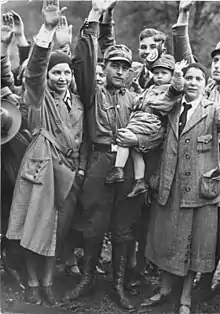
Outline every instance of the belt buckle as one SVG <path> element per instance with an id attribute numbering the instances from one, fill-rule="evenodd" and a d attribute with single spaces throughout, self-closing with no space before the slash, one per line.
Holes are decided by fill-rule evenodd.
<path id="1" fill-rule="evenodd" d="M 111 152 L 117 152 L 118 148 L 118 145 L 116 144 L 111 144 Z"/>

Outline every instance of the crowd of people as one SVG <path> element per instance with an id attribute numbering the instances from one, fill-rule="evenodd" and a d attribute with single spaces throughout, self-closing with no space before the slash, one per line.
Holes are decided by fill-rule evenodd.
<path id="1" fill-rule="evenodd" d="M 5 251 L 5 264 L 12 269 L 24 264 L 27 278 L 26 301 L 35 304 L 45 302 L 52 307 L 60 304 L 53 294 L 53 279 L 57 258 L 71 254 L 74 247 L 80 246 L 84 249 L 83 266 L 80 282 L 64 295 L 62 302 L 72 302 L 94 289 L 96 272 L 105 236 L 110 231 L 112 250 L 112 289 L 115 302 L 122 308 L 131 312 L 137 311 L 127 293 L 133 288 L 134 273 L 143 273 L 146 259 L 161 271 L 160 284 L 152 296 L 143 300 L 140 306 L 143 310 L 161 303 L 170 298 L 177 279 L 181 282 L 180 306 L 178 310 L 180 314 L 190 314 L 193 283 L 196 273 L 202 274 L 198 284 L 203 298 L 213 298 L 220 290 L 220 282 L 213 289 L 212 282 L 220 257 L 219 203 L 220 199 L 219 137 L 220 129 L 220 43 L 213 43 L 213 48 L 207 55 L 211 60 L 210 78 L 206 68 L 192 52 L 188 32 L 188 24 L 193 1 L 180 1 L 178 20 L 173 27 L 173 55 L 168 53 L 166 47 L 166 35 L 161 31 L 147 27 L 139 34 L 139 54 L 141 62 L 132 61 L 132 50 L 121 43 L 116 43 L 113 16 L 118 1 L 92 1 L 92 8 L 80 30 L 74 51 L 72 45 L 72 29 L 64 15 L 66 8 L 60 8 L 59 0 L 44 0 L 42 10 L 43 24 L 31 43 L 27 41 L 22 18 L 17 12 L 10 11 L 2 15 L 1 38 L 1 133 L 2 155 L 2 247 Z M 12 72 L 9 54 L 9 50 L 12 39 L 16 40 L 19 52 L 20 67 Z M 98 58 L 99 49 L 103 57 Z M 80 243 L 76 243 L 80 233 Z"/>

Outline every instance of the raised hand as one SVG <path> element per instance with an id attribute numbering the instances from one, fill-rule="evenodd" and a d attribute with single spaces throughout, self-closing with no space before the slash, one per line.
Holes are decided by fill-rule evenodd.
<path id="1" fill-rule="evenodd" d="M 113 1 L 108 1 L 110 2 L 108 6 L 108 10 L 113 10 L 119 1 L 120 0 L 117 0 Z"/>
<path id="2" fill-rule="evenodd" d="M 16 37 L 23 36 L 24 34 L 24 25 L 22 19 L 19 14 L 18 14 L 15 12 L 11 10 L 10 12 L 13 18 L 14 22 L 14 33 Z"/>
<path id="3" fill-rule="evenodd" d="M 188 66 L 187 60 L 183 59 L 183 60 L 180 61 L 182 62 L 177 62 L 175 65 L 175 72 L 181 72 L 182 70 Z"/>
<path id="4" fill-rule="evenodd" d="M 186 11 L 184 12 L 190 11 L 191 8 L 195 1 L 189 0 L 181 0 L 180 3 L 179 7 L 179 11 Z"/>
<path id="5" fill-rule="evenodd" d="M 72 25 L 67 26 L 69 25 L 68 24 L 67 20 L 65 16 L 61 16 L 58 26 L 56 30 L 56 37 L 58 44 L 62 46 L 63 45 L 67 43 L 71 43 L 72 41 Z"/>
<path id="6" fill-rule="evenodd" d="M 2 19 L 1 36 L 1 43 L 5 45 L 5 46 L 9 46 L 12 40 L 14 32 L 14 22 L 13 17 L 11 13 L 7 13 L 2 15 Z"/>
<path id="7" fill-rule="evenodd" d="M 99 12 L 102 13 L 106 10 L 109 9 L 113 9 L 116 5 L 118 1 L 119 0 L 92 0 L 92 6 L 94 10 Z"/>
<path id="8" fill-rule="evenodd" d="M 46 28 L 51 29 L 55 29 L 58 24 L 62 15 L 67 8 L 65 7 L 61 9 L 59 7 L 59 0 L 43 0 L 43 4 L 42 13 L 44 21 Z"/>

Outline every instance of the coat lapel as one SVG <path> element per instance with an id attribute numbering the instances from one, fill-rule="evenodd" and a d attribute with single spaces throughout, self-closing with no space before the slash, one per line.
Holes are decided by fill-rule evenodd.
<path id="1" fill-rule="evenodd" d="M 198 123 L 208 115 L 208 113 L 207 106 L 212 102 L 205 100 L 207 99 L 203 98 L 202 99 L 200 103 L 195 110 L 187 122 L 185 127 L 181 135 L 181 136 L 185 134 L 187 132 Z"/>
<path id="2" fill-rule="evenodd" d="M 181 109 L 181 99 L 180 99 L 175 106 L 176 108 L 169 113 L 168 115 L 169 121 L 173 130 L 174 133 L 177 139 L 179 138 L 179 117 Z"/>

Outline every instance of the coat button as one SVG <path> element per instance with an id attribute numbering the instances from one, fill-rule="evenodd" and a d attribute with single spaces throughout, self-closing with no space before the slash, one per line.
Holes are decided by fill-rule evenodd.
<path id="1" fill-rule="evenodd" d="M 191 142 L 190 141 L 190 139 L 188 138 L 184 141 L 187 143 Z"/>
<path id="2" fill-rule="evenodd" d="M 61 121 L 58 119 L 56 119 L 55 122 L 58 126 L 59 125 L 61 124 Z"/>
<path id="3" fill-rule="evenodd" d="M 187 171 L 185 173 L 186 176 L 190 176 L 191 174 L 191 172 Z"/>
<path id="4" fill-rule="evenodd" d="M 188 187 L 186 187 L 185 190 L 187 192 L 189 192 L 191 189 Z"/>
<path id="5" fill-rule="evenodd" d="M 60 134 L 62 132 L 58 129 L 56 129 L 55 132 L 56 134 Z"/>
<path id="6" fill-rule="evenodd" d="M 186 159 L 190 159 L 190 155 L 186 154 L 185 157 Z"/>

